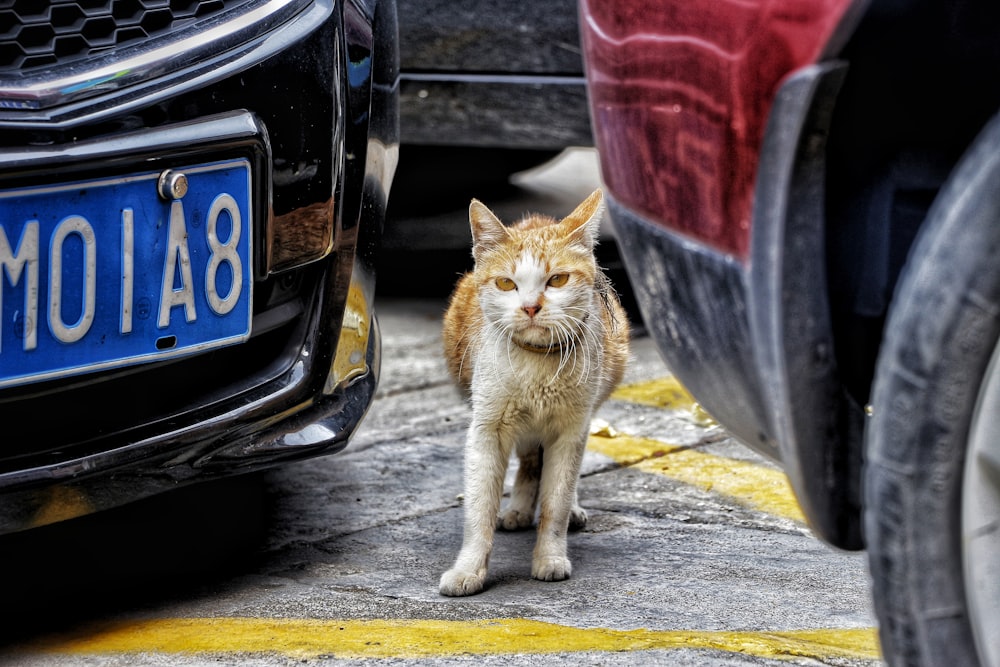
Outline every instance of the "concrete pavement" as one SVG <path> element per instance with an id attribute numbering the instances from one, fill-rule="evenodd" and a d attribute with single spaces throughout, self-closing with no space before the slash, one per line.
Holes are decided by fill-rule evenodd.
<path id="1" fill-rule="evenodd" d="M 774 466 L 728 438 L 673 381 L 648 338 L 635 339 L 625 386 L 598 412 L 581 481 L 579 498 L 591 517 L 586 529 L 569 536 L 573 576 L 565 582 L 545 583 L 529 578 L 534 531 L 498 534 L 486 591 L 469 599 L 438 596 L 437 579 L 451 563 L 461 542 L 462 447 L 471 412 L 448 380 L 439 345 L 444 298 L 383 299 L 376 303 L 383 331 L 383 369 L 378 398 L 355 440 L 341 454 L 280 468 L 260 478 L 187 491 L 0 542 L 6 580 L 0 637 L 0 665 L 46 666 L 87 665 L 558 665 L 879 665 L 864 555 L 837 552 L 814 539 L 802 523 L 783 476 Z M 468 259 L 465 203 L 455 210 L 416 219 L 396 219 L 387 242 L 381 293 L 394 281 L 427 289 L 429 267 L 450 284 L 455 269 L 434 258 L 443 246 Z M 565 215 L 599 183 L 592 151 L 571 151 L 553 167 L 519 177 L 509 199 L 486 201 L 507 220 L 531 209 Z"/>
<path id="2" fill-rule="evenodd" d="M 118 611 L 0 654 L 0 665 L 149 665 L 434 664 L 521 665 L 551 664 L 774 665 L 878 665 L 863 556 L 838 552 L 816 541 L 788 508 L 787 488 L 774 467 L 731 440 L 676 388 L 648 339 L 636 339 L 625 388 L 601 409 L 585 464 L 579 498 L 591 517 L 587 529 L 569 536 L 574 576 L 565 582 L 545 583 L 529 578 L 534 531 L 498 534 L 486 592 L 457 600 L 437 595 L 437 578 L 450 564 L 461 541 L 461 455 L 469 411 L 447 379 L 438 341 L 443 300 L 399 300 L 377 304 L 384 337 L 383 380 L 378 398 L 358 438 L 341 454 L 283 468 L 266 476 L 270 509 L 266 540 L 249 568 L 213 578 L 194 591 Z"/>

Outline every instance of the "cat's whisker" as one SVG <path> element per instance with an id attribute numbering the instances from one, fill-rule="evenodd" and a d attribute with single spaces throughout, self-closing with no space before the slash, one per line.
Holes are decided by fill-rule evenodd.
<path id="1" fill-rule="evenodd" d="M 559 372 L 568 364 L 568 357 L 573 356 L 572 373 L 577 374 L 578 364 L 582 365 L 583 370 L 581 374 L 585 379 L 589 378 L 591 366 L 591 347 L 598 342 L 591 334 L 587 325 L 588 318 L 569 314 L 571 309 L 587 312 L 584 308 L 577 306 L 571 306 L 566 309 L 568 314 L 567 321 L 558 323 L 564 339 L 570 342 L 565 346 L 566 357 L 561 360 Z"/>
<path id="2" fill-rule="evenodd" d="M 458 363 L 458 376 L 462 377 L 464 373 L 465 363 L 470 354 L 470 351 L 479 346 L 477 345 L 482 336 L 482 330 L 475 331 L 471 325 L 465 327 L 460 337 L 460 342 L 464 342 L 464 349 Z"/>
<path id="3" fill-rule="evenodd" d="M 514 362 L 512 356 L 512 348 L 515 346 L 514 339 L 515 332 L 513 327 L 508 327 L 507 332 L 506 346 L 508 366 L 513 374 L 515 371 Z"/>

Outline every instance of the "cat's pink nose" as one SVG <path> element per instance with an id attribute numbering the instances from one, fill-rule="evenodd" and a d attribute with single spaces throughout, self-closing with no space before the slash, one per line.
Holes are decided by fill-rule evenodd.
<path id="1" fill-rule="evenodd" d="M 523 311 L 528 314 L 528 316 L 533 318 L 541 309 L 541 305 L 536 304 L 534 305 L 526 305 L 521 307 Z"/>

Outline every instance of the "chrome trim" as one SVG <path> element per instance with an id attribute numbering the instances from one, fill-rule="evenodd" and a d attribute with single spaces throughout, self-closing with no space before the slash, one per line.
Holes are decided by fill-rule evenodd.
<path id="1" fill-rule="evenodd" d="M 143 44 L 127 47 L 92 59 L 44 69 L 13 80 L 8 73 L 0 73 L 0 125 L 17 125 L 23 122 L 51 121 L 59 114 L 53 110 L 77 104 L 76 118 L 91 109 L 80 109 L 83 100 L 125 92 L 129 88 L 143 84 L 144 93 L 152 86 L 158 92 L 172 84 L 183 70 L 185 83 L 196 81 L 202 85 L 204 76 L 216 77 L 232 72 L 233 64 L 264 43 L 272 33 L 314 10 L 318 10 L 324 19 L 332 10 L 332 0 L 264 0 L 232 18 L 219 17 L 218 22 L 198 31 L 160 37 Z M 266 49 L 257 60 L 262 59 L 273 49 Z M 143 101 L 148 101 L 147 94 L 142 94 Z M 116 111 L 122 111 L 122 106 L 116 105 Z"/>

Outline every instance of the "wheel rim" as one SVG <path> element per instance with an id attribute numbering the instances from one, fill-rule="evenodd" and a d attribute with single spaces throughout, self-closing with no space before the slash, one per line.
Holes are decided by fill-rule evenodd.
<path id="1" fill-rule="evenodd" d="M 1000 667 L 1000 633 L 996 633 L 996 623 L 1000 616 L 1000 346 L 993 353 L 970 425 L 969 448 L 966 460 L 962 507 L 962 547 L 966 594 L 972 628 L 983 667 Z"/>

